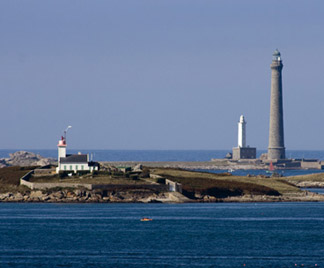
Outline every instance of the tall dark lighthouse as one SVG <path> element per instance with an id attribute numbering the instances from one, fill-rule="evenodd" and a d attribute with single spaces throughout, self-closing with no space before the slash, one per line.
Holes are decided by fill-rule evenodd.
<path id="1" fill-rule="evenodd" d="M 285 159 L 284 135 L 283 114 L 283 107 L 282 84 L 282 70 L 283 66 L 280 52 L 276 49 L 273 55 L 271 66 L 271 93 L 270 116 L 269 141 L 268 152 L 268 159 Z"/>

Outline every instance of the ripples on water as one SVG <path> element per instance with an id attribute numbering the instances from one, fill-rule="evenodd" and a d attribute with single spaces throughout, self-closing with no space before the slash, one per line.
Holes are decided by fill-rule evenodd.
<path id="1" fill-rule="evenodd" d="M 244 267 L 282 267 L 303 267 L 316 267 L 323 267 L 324 259 L 324 203 L 267 203 L 235 204 L 61 204 L 0 204 L 0 267 L 166 267 L 182 266 L 187 267 Z M 153 217 L 153 222 L 140 222 L 141 217 Z"/>
<path id="2" fill-rule="evenodd" d="M 0 204 L 0 267 L 176 267 L 245 267 L 276 267 L 324 267 L 324 203 L 220 204 L 63 204 Z M 94 153 L 94 161 L 208 161 L 212 158 L 223 158 L 227 151 L 157 151 L 81 150 L 86 153 Z M 324 151 L 288 151 L 287 156 L 295 158 L 313 158 L 324 159 Z M 30 150 L 47 157 L 57 157 L 57 150 Z M 8 157 L 8 154 L 17 150 L 0 150 L 0 157 Z M 140 222 L 141 217 L 153 217 L 153 222 Z M 75 149 L 69 153 L 78 153 Z"/>

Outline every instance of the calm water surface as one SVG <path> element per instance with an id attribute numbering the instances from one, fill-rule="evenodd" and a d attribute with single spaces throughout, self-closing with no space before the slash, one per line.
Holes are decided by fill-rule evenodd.
<path id="1" fill-rule="evenodd" d="M 75 150 L 67 148 L 67 153 L 75 154 L 81 151 L 83 153 L 88 153 L 92 155 L 94 161 L 209 161 L 213 158 L 224 158 L 227 152 L 232 151 L 231 150 L 101 150 L 95 149 Z M 287 150 L 285 155 L 289 158 L 303 158 L 324 160 L 324 150 Z M 9 154 L 21 150 L 33 152 L 41 155 L 47 157 L 57 158 L 57 149 L 55 148 L 49 150 L 41 149 L 43 150 L 31 149 L 0 149 L 0 158 L 5 158 L 9 157 Z M 257 150 L 257 157 L 266 152 L 265 150 Z"/>
<path id="2" fill-rule="evenodd" d="M 319 194 L 323 194 L 324 196 L 324 188 L 300 188 L 303 190 L 307 190 L 311 192 L 314 192 Z"/>
<path id="3" fill-rule="evenodd" d="M 0 267 L 245 267 L 272 267 L 324 267 L 324 203 L 264 203 L 242 204 L 61 204 L 0 204 Z M 141 217 L 153 217 L 153 222 L 140 222 Z"/>
<path id="4" fill-rule="evenodd" d="M 258 176 L 258 175 L 271 176 L 272 174 L 267 170 L 257 170 L 251 169 L 243 170 L 239 169 L 231 171 L 227 170 L 211 170 L 197 169 L 196 171 L 206 172 L 211 173 L 224 173 L 229 172 L 233 175 L 238 176 L 245 176 L 249 175 Z M 303 169 L 305 170 L 297 169 L 289 169 L 285 170 L 276 170 L 274 171 L 284 177 L 302 175 L 313 174 L 320 173 L 324 173 L 324 170 L 314 169 Z"/>

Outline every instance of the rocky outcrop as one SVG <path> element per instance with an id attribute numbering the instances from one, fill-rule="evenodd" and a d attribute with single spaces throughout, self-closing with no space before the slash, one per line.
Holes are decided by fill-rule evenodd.
<path id="1" fill-rule="evenodd" d="M 324 195 L 319 194 L 307 191 L 299 191 L 301 192 L 292 193 L 278 196 L 260 195 L 247 195 L 232 197 L 230 197 L 222 199 L 222 202 L 324 202 Z"/>
<path id="2" fill-rule="evenodd" d="M 10 158 L 6 158 L 0 159 L 0 167 L 11 166 L 43 166 L 52 164 L 56 164 L 56 160 L 52 158 L 46 158 L 34 153 L 25 151 L 20 151 L 10 154 Z"/>
<path id="3" fill-rule="evenodd" d="M 324 188 L 324 181 L 301 181 L 297 182 L 292 180 L 288 180 L 288 182 L 298 187 L 303 188 Z"/>
<path id="4" fill-rule="evenodd" d="M 2 168 L 8 166 L 8 164 L 7 164 L 5 159 L 0 159 L 0 168 Z"/>
<path id="5" fill-rule="evenodd" d="M 44 192 L 37 190 L 23 193 L 17 192 L 16 193 L 10 192 L 0 194 L 0 202 L 36 202 L 59 203 L 173 203 L 196 202 L 279 202 L 324 202 L 324 195 L 306 191 L 302 191 L 278 196 L 262 195 L 256 195 L 248 194 L 240 196 L 234 196 L 223 198 L 218 198 L 208 195 L 195 195 L 195 199 L 190 199 L 176 192 L 162 192 L 158 193 L 153 191 L 142 189 L 144 190 L 114 191 L 102 191 L 78 189 L 72 190 L 65 189 L 51 192 Z"/>
<path id="6" fill-rule="evenodd" d="M 64 203 L 98 203 L 96 202 L 105 203 L 132 203 L 137 202 L 141 203 L 160 202 L 181 202 L 181 200 L 175 200 L 174 197 L 169 195 L 169 193 L 159 193 L 144 189 L 142 190 L 116 191 L 92 191 L 81 189 L 69 190 L 65 189 L 61 190 L 52 192 L 45 192 L 38 190 L 33 191 L 24 193 L 6 193 L 0 194 L 0 202 L 41 202 Z"/>

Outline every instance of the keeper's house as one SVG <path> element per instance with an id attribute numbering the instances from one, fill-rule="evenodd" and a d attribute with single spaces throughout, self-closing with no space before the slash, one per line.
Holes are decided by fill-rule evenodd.
<path id="1" fill-rule="evenodd" d="M 62 172 L 64 171 L 76 173 L 79 171 L 85 171 L 92 172 L 98 170 L 99 170 L 99 163 L 97 162 L 89 161 L 89 155 L 87 154 L 80 154 L 82 153 L 77 154 L 67 155 L 66 152 L 66 138 L 62 136 L 61 139 L 58 144 L 58 166 L 56 169 L 56 173 Z"/>

